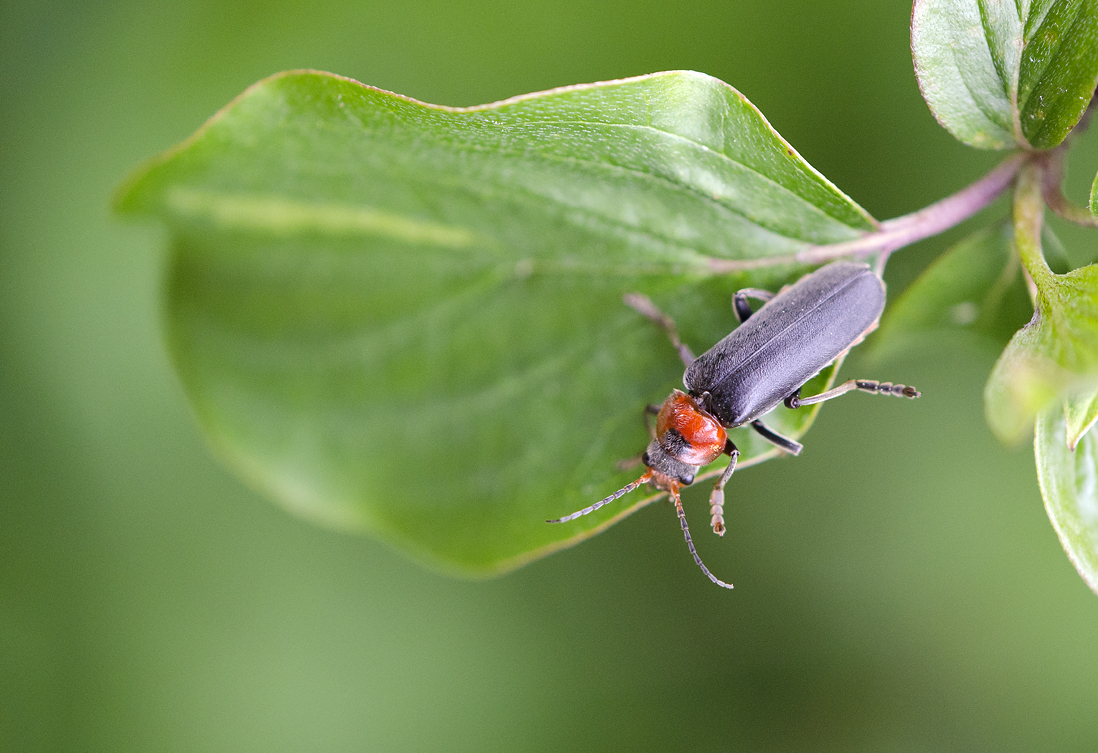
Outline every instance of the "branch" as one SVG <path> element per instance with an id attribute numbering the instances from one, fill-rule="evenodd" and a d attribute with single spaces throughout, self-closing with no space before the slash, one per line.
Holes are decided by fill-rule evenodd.
<path id="1" fill-rule="evenodd" d="M 1043 256 L 1041 242 L 1044 204 L 1042 200 L 1042 189 L 1045 182 L 1042 168 L 1044 167 L 1041 161 L 1035 161 L 1026 165 L 1019 175 L 1013 206 L 1015 241 L 1023 265 L 1039 289 L 1052 278 L 1053 274 Z"/>
<path id="2" fill-rule="evenodd" d="M 1086 227 L 1098 227 L 1098 217 L 1089 211 L 1070 202 L 1063 194 L 1061 185 L 1063 180 L 1063 153 L 1061 149 L 1057 149 L 1048 156 L 1042 184 L 1042 191 L 1046 205 L 1057 215 L 1064 219 Z M 1092 111 L 1088 107 L 1087 114 Z"/>
<path id="3" fill-rule="evenodd" d="M 740 260 L 711 259 L 708 264 L 711 270 L 718 273 L 727 273 L 788 264 L 816 265 L 845 256 L 863 257 L 874 253 L 888 254 L 900 248 L 948 230 L 982 210 L 1002 194 L 1012 183 L 1018 171 L 1028 158 L 1023 154 L 1014 154 L 982 178 L 956 193 L 913 213 L 882 222 L 878 229 L 853 240 L 819 246 L 812 246 L 795 254 L 756 259 Z"/>

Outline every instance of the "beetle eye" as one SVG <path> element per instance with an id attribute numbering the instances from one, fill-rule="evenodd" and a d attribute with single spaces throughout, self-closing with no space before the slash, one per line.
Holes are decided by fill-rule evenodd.
<path id="1" fill-rule="evenodd" d="M 689 486 L 694 482 L 695 476 L 694 474 L 686 474 L 679 477 L 680 483 L 685 486 Z"/>

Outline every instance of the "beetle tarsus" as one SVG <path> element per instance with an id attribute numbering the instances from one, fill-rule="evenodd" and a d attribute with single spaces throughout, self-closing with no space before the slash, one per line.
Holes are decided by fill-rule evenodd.
<path id="1" fill-rule="evenodd" d="M 714 532 L 719 536 L 723 537 L 726 530 L 723 515 L 724 493 L 722 488 L 715 486 L 710 495 L 710 505 L 711 525 Z"/>
<path id="2" fill-rule="evenodd" d="M 735 470 L 740 450 L 728 439 L 724 452 L 731 457 L 728 465 L 714 486 L 710 496 L 710 505 L 711 523 L 714 533 L 723 537 L 726 529 L 723 516 L 724 494 L 724 487 L 728 482 Z"/>
<path id="3" fill-rule="evenodd" d="M 888 395 L 913 399 L 921 396 L 921 392 L 911 386 L 873 380 L 852 379 L 830 390 L 807 398 L 799 397 L 799 390 L 786 398 L 785 403 L 787 407 L 793 408 L 820 403 L 834 398 L 851 391 L 856 390 L 874 394 Z"/>
<path id="4" fill-rule="evenodd" d="M 870 393 L 885 394 L 912 399 L 919 397 L 922 394 L 914 387 L 901 384 L 895 384 L 887 382 L 878 382 L 871 380 L 855 380 L 857 383 L 857 389 Z"/>

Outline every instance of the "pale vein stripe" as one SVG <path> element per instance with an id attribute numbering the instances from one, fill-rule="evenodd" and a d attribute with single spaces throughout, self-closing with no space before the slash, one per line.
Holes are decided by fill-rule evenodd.
<path id="1" fill-rule="evenodd" d="M 168 208 L 188 218 L 205 219 L 225 228 L 262 231 L 269 234 L 290 235 L 303 232 L 331 235 L 377 235 L 408 243 L 453 247 L 472 246 L 477 240 L 475 234 L 466 228 L 443 225 L 379 210 L 368 206 L 300 201 L 273 196 L 234 194 L 177 187 L 170 190 L 167 197 Z"/>

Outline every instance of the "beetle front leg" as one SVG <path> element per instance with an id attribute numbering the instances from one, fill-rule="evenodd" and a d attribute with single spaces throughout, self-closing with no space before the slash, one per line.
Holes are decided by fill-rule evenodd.
<path id="1" fill-rule="evenodd" d="M 764 304 L 773 298 L 775 294 L 766 290 L 751 288 L 744 288 L 733 295 L 733 309 L 738 321 L 742 324 L 754 313 L 747 301 L 748 297 L 763 301 Z"/>
<path id="2" fill-rule="evenodd" d="M 739 450 L 731 441 L 727 439 L 724 453 L 731 457 L 728 465 L 715 485 L 710 497 L 711 524 L 714 532 L 722 538 L 726 530 L 723 516 L 724 494 L 723 489 L 735 470 L 739 454 Z"/>
<path id="3" fill-rule="evenodd" d="M 690 348 L 681 342 L 673 319 L 661 311 L 647 296 L 637 293 L 623 295 L 624 303 L 665 330 L 665 332 L 678 352 L 683 362 L 688 368 L 696 358 Z"/>
<path id="4" fill-rule="evenodd" d="M 875 394 L 882 394 L 913 399 L 921 396 L 921 392 L 912 386 L 867 380 L 852 379 L 832 389 L 807 398 L 800 397 L 800 388 L 785 399 L 785 406 L 791 409 L 823 402 L 855 390 Z"/>
<path id="5" fill-rule="evenodd" d="M 649 433 L 650 439 L 656 439 L 656 430 L 652 420 L 653 418 L 658 416 L 661 406 L 653 404 L 646 404 L 644 412 L 644 421 L 646 429 Z"/>

